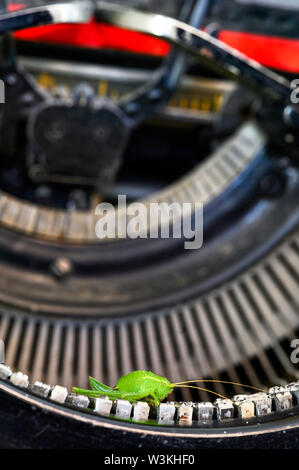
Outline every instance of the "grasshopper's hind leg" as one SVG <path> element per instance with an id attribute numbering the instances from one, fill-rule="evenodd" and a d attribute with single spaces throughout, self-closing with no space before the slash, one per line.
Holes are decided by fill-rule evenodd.
<path id="1" fill-rule="evenodd" d="M 116 398 L 120 399 L 127 400 L 131 403 L 135 401 L 140 400 L 146 399 L 146 395 L 143 393 L 145 392 L 139 393 L 123 392 L 116 390 L 115 391 L 118 396 L 114 395 L 112 395 Z"/>
<path id="2" fill-rule="evenodd" d="M 143 393 L 145 392 L 139 393 L 134 393 L 122 391 L 116 389 L 108 388 L 107 386 L 107 389 L 101 391 L 93 389 L 94 390 L 87 390 L 74 387 L 72 392 L 79 394 L 87 396 L 96 398 L 102 396 L 106 396 L 110 399 L 114 400 L 115 399 L 120 399 L 127 400 L 131 403 L 138 400 L 146 399 L 147 397 L 148 396 Z"/>

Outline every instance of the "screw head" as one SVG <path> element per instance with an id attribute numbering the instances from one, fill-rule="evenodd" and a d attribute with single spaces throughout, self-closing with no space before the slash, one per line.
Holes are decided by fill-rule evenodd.
<path id="1" fill-rule="evenodd" d="M 23 106 L 28 106 L 33 104 L 35 99 L 34 94 L 30 92 L 25 92 L 21 97 L 21 104 L 25 105 Z"/>
<path id="2" fill-rule="evenodd" d="M 5 82 L 8 86 L 12 86 L 16 85 L 16 84 L 18 80 L 18 78 L 16 74 L 10 73 L 12 74 L 7 75 L 4 80 L 5 80 Z"/>
<path id="3" fill-rule="evenodd" d="M 127 103 L 125 107 L 125 111 L 128 115 L 133 116 L 137 114 L 140 110 L 140 105 L 138 103 L 134 102 L 129 102 L 131 103 Z"/>
<path id="4" fill-rule="evenodd" d="M 54 122 L 54 121 L 50 123 L 48 128 L 45 133 L 48 140 L 49 141 L 54 143 L 62 139 L 65 135 L 66 131 L 66 127 L 64 121 L 58 121 Z"/>
<path id="5" fill-rule="evenodd" d="M 50 267 L 51 271 L 54 275 L 56 278 L 61 280 L 66 278 L 66 277 L 70 275 L 73 269 L 72 263 L 68 258 L 62 257 L 60 257 L 53 261 L 53 262 Z"/>
<path id="6" fill-rule="evenodd" d="M 162 95 L 162 91 L 159 89 L 153 89 L 149 92 L 148 97 L 152 102 L 157 102 L 161 99 Z"/>
<path id="7" fill-rule="evenodd" d="M 263 176 L 260 181 L 260 190 L 265 197 L 273 198 L 278 197 L 282 194 L 285 188 L 286 182 L 284 177 L 282 174 L 274 173 L 274 172 Z"/>

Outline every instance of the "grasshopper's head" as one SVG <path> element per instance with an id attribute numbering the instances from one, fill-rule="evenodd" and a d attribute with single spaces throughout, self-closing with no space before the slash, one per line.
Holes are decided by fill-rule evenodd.
<path id="1" fill-rule="evenodd" d="M 162 400 L 172 393 L 174 386 L 174 384 L 170 383 L 168 379 L 164 377 L 160 377 L 161 380 L 160 381 L 158 389 L 158 393 L 160 400 Z"/>

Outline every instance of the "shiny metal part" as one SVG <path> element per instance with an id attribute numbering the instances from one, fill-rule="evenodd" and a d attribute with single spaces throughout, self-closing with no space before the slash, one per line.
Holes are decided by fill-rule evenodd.
<path id="1" fill-rule="evenodd" d="M 215 402 L 216 407 L 216 411 L 217 421 L 221 421 L 234 418 L 234 406 L 232 401 L 228 399 L 217 399 Z"/>
<path id="2" fill-rule="evenodd" d="M 255 416 L 255 407 L 254 402 L 250 399 L 250 395 L 237 395 L 232 398 L 233 402 L 239 417 L 242 419 L 247 419 L 251 418 Z"/>
<path id="3" fill-rule="evenodd" d="M 290 391 L 293 397 L 293 400 L 296 405 L 299 405 L 299 382 L 295 383 L 292 383 L 286 386 L 286 390 Z"/>
<path id="4" fill-rule="evenodd" d="M 284 103 L 290 101 L 290 84 L 288 80 L 275 73 L 218 40 L 206 33 L 175 19 L 160 15 L 147 13 L 125 8 L 122 6 L 100 1 L 97 4 L 97 17 L 107 22 L 125 28 L 130 29 L 151 35 L 165 40 L 196 56 L 203 64 L 226 75 L 233 77 L 255 91 L 256 93 L 261 94 L 272 101 L 276 101 Z"/>
<path id="5" fill-rule="evenodd" d="M 273 399 L 275 408 L 278 411 L 283 411 L 292 408 L 292 395 L 289 390 L 285 387 L 273 387 L 269 389 L 269 394 L 272 399 Z"/>
<path id="6" fill-rule="evenodd" d="M 148 420 L 149 416 L 150 409 L 149 405 L 145 402 L 138 402 L 133 405 L 133 421 L 138 422 L 145 422 Z"/>
<path id="7" fill-rule="evenodd" d="M 176 409 L 175 405 L 172 403 L 161 403 L 159 407 L 157 409 L 157 416 L 158 424 L 162 424 L 169 425 L 174 423 L 174 420 Z"/>
<path id="8" fill-rule="evenodd" d="M 110 415 L 113 403 L 112 401 L 107 398 L 109 397 L 105 397 L 101 398 L 96 398 L 94 402 L 94 409 L 95 413 L 99 414 L 100 416 L 104 416 L 108 417 Z"/>
<path id="9" fill-rule="evenodd" d="M 61 404 L 65 403 L 66 400 L 68 395 L 68 392 L 66 387 L 61 387 L 63 386 L 56 385 L 51 392 L 50 400 L 51 398 L 51 400 Z"/>
<path id="10" fill-rule="evenodd" d="M 188 402 L 186 403 L 182 403 L 177 406 L 177 418 L 179 425 L 183 425 L 187 426 L 192 424 L 193 415 L 194 407 L 193 409 L 193 404 L 192 402 Z"/>
<path id="11" fill-rule="evenodd" d="M 222 71 L 252 87 L 258 92 L 260 87 L 269 99 L 281 101 L 289 101 L 290 95 L 290 85 L 289 81 L 266 68 L 206 33 L 175 19 L 160 15 L 147 13 L 110 3 L 99 1 L 96 5 L 96 15 L 105 21 L 126 28 L 149 34 L 165 40 L 195 55 L 207 65 L 215 69 L 215 61 Z M 53 4 L 18 11 L 0 16 L 0 33 L 44 24 L 85 22 L 92 18 L 94 11 L 94 5 L 91 1 L 77 0 L 79 1 Z"/>
<path id="12" fill-rule="evenodd" d="M 9 379 L 12 374 L 11 368 L 9 366 L 2 364 L 0 364 L 0 378 L 1 380 L 5 380 Z"/>
<path id="13" fill-rule="evenodd" d="M 49 395 L 51 388 L 51 386 L 38 381 L 35 381 L 30 388 L 31 392 L 38 395 L 44 398 L 47 398 Z"/>
<path id="14" fill-rule="evenodd" d="M 194 415 L 198 417 L 197 418 L 198 422 L 203 423 L 208 423 L 212 421 L 213 420 L 214 410 L 215 409 L 212 403 L 210 402 L 203 402 L 201 403 L 195 403 L 194 406 Z"/>
<path id="15" fill-rule="evenodd" d="M 116 400 L 116 406 L 115 415 L 117 418 L 124 419 L 128 419 L 131 417 L 132 409 L 132 405 L 129 401 L 125 400 Z"/>
<path id="16" fill-rule="evenodd" d="M 28 376 L 27 375 L 22 373 L 23 372 L 15 372 L 10 376 L 10 380 L 15 386 L 23 388 L 28 388 L 29 384 Z"/>
<path id="17" fill-rule="evenodd" d="M 257 416 L 262 416 L 270 414 L 272 411 L 272 400 L 270 396 L 265 393 L 258 393 L 251 396 L 251 401 L 252 399 L 255 405 L 255 411 Z"/>
<path id="18" fill-rule="evenodd" d="M 76 408 L 88 408 L 90 401 L 87 397 L 82 395 L 77 395 L 72 393 L 70 394 L 69 394 L 67 398 L 66 403 L 71 405 Z"/>
<path id="19" fill-rule="evenodd" d="M 10 31 L 14 31 L 30 27 L 49 24 L 66 23 L 83 23 L 89 21 L 93 14 L 93 5 L 91 1 L 85 0 L 77 0 L 73 2 L 55 3 L 21 10 L 0 15 L 0 34 Z"/>

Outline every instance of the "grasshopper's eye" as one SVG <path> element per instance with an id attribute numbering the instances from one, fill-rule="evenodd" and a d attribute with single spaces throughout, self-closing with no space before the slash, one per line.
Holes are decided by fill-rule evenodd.
<path id="1" fill-rule="evenodd" d="M 166 386 L 167 386 L 167 383 L 166 382 L 162 383 Z"/>

